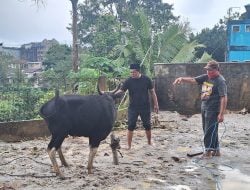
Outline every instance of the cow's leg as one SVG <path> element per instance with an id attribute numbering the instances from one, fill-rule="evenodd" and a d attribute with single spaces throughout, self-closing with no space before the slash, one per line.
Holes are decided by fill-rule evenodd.
<path id="1" fill-rule="evenodd" d="M 52 136 L 52 138 L 48 146 L 48 149 L 47 150 L 51 161 L 53 166 L 53 168 L 57 176 L 58 176 L 62 179 L 66 178 L 64 176 L 59 169 L 59 167 L 57 163 L 55 153 L 56 155 L 56 150 L 60 147 L 65 137 L 56 137 Z"/>
<path id="2" fill-rule="evenodd" d="M 87 168 L 88 170 L 88 174 L 92 174 L 93 172 L 92 173 L 93 165 L 93 161 L 98 149 L 100 142 L 101 141 L 94 138 L 89 138 L 90 151 L 89 153 L 88 164 Z"/>
<path id="3" fill-rule="evenodd" d="M 62 164 L 63 165 L 66 167 L 68 167 L 68 163 L 66 161 L 61 149 L 61 147 L 59 147 L 57 151 Z"/>
<path id="4" fill-rule="evenodd" d="M 89 154 L 88 163 L 87 170 L 88 168 L 88 174 L 92 174 L 93 172 L 92 173 L 93 165 L 93 161 L 98 149 L 98 147 L 94 147 L 93 149 L 90 145 L 90 150 Z"/>
<path id="5" fill-rule="evenodd" d="M 48 149 L 48 153 L 53 166 L 54 172 L 57 174 L 55 175 L 62 177 L 60 178 L 64 178 L 64 177 L 61 172 L 60 173 L 59 167 L 57 163 L 55 153 L 56 153 L 56 149 L 53 147 L 52 149 Z"/>
<path id="6" fill-rule="evenodd" d="M 113 163 L 116 165 L 120 164 L 119 163 L 117 149 L 120 149 L 120 139 L 115 137 L 114 133 L 111 133 L 110 138 L 111 136 L 111 142 L 110 146 L 112 150 L 113 158 Z"/>

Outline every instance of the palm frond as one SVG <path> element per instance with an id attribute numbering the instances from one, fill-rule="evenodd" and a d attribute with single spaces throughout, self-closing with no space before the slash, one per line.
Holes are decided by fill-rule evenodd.
<path id="1" fill-rule="evenodd" d="M 184 44 L 186 44 L 188 41 L 186 37 L 185 31 L 182 31 L 181 27 L 177 25 L 170 25 L 160 36 L 160 50 L 159 54 L 158 59 L 160 62 L 171 62 L 172 60 L 178 53 L 182 48 Z"/>
<path id="2" fill-rule="evenodd" d="M 193 62 L 195 59 L 196 58 L 194 52 L 195 54 L 195 49 L 196 47 L 200 47 L 203 46 L 198 43 L 199 42 L 194 41 L 190 43 L 185 43 L 176 56 L 173 58 L 172 63 L 186 63 Z"/>
<path id="3" fill-rule="evenodd" d="M 147 17 L 143 11 L 139 10 L 136 14 L 130 15 L 129 20 L 130 18 L 130 22 L 133 27 L 133 33 L 136 37 L 137 35 L 139 40 L 140 40 L 141 47 L 145 53 L 150 46 L 151 40 L 151 31 L 150 24 L 147 18 Z"/>
<path id="4" fill-rule="evenodd" d="M 204 52 L 202 56 L 199 60 L 195 61 L 198 63 L 205 63 L 211 60 L 212 60 L 212 56 L 206 52 Z"/>

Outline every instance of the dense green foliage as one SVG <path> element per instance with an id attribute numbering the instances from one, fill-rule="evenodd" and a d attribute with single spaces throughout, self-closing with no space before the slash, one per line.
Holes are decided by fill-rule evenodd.
<path id="1" fill-rule="evenodd" d="M 202 47 L 197 41 L 190 41 L 189 35 L 190 31 L 188 24 L 182 24 L 178 22 L 178 18 L 172 14 L 173 7 L 167 3 L 163 3 L 162 0 L 151 1 L 147 0 L 137 0 L 133 1 L 117 0 L 96 0 L 92 1 L 86 1 L 79 5 L 79 19 L 78 26 L 80 43 L 83 49 L 84 54 L 89 54 L 95 60 L 104 57 L 106 63 L 109 62 L 110 70 L 118 70 L 115 68 L 128 68 L 129 63 L 140 63 L 143 67 L 142 71 L 152 77 L 153 71 L 153 64 L 157 62 L 162 62 L 166 63 L 175 62 L 200 62 L 204 55 L 196 56 L 196 47 Z M 99 67 L 99 62 L 96 66 L 94 61 L 91 67 Z"/>
<path id="2" fill-rule="evenodd" d="M 38 111 L 40 106 L 39 104 L 40 98 L 45 94 L 40 89 L 29 87 L 17 87 L 11 86 L 13 87 L 1 87 L 0 90 L 1 94 L 0 99 L 0 122 L 6 121 L 17 120 L 26 120 L 36 118 L 38 115 Z"/>
<path id="3" fill-rule="evenodd" d="M 197 56 L 202 56 L 203 53 L 206 52 L 211 55 L 213 59 L 220 62 L 224 62 L 225 60 L 226 45 L 227 41 L 226 36 L 226 26 L 223 24 L 217 24 L 211 29 L 207 28 L 203 29 L 200 33 L 196 35 L 194 39 L 198 42 L 205 45 L 204 47 L 201 47 L 197 49 Z"/>
<path id="4" fill-rule="evenodd" d="M 12 64 L 11 63 L 11 59 L 13 59 L 9 56 L 1 55 L 0 58 L 0 80 L 2 81 L 7 79 L 8 71 L 8 65 Z"/>

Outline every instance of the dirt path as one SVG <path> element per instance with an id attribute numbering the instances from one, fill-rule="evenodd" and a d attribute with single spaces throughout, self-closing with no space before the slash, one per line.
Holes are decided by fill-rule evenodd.
<path id="1" fill-rule="evenodd" d="M 222 156 L 218 158 L 213 158 L 209 160 L 200 160 L 199 157 L 188 158 L 186 153 L 193 153 L 202 151 L 202 136 L 200 115 L 193 115 L 190 119 L 173 112 L 160 112 L 159 117 L 160 125 L 153 129 L 153 138 L 154 146 L 147 146 L 145 135 L 143 130 L 137 129 L 134 134 L 132 150 L 126 152 L 126 131 L 124 130 L 115 132 L 116 136 L 120 136 L 122 149 L 121 150 L 123 157 L 119 157 L 120 165 L 116 166 L 112 164 L 112 154 L 109 146 L 110 138 L 107 138 L 100 146 L 94 162 L 94 174 L 87 175 L 88 143 L 88 138 L 74 138 L 70 137 L 65 140 L 62 148 L 67 161 L 70 165 L 70 168 L 60 167 L 67 178 L 66 180 L 61 180 L 54 176 L 49 158 L 46 151 L 49 138 L 39 139 L 14 143 L 10 143 L 0 142 L 0 190 L 21 189 L 35 190 L 38 189 L 80 189 L 105 189 L 113 190 L 140 189 L 151 190 L 164 189 L 168 190 L 176 189 L 193 190 L 197 189 L 201 190 L 220 189 L 226 190 L 235 189 L 245 190 L 250 188 L 250 118 L 249 114 L 245 115 L 237 114 L 226 114 L 225 123 L 220 125 L 219 130 L 220 138 L 223 134 L 221 141 L 221 148 Z"/>

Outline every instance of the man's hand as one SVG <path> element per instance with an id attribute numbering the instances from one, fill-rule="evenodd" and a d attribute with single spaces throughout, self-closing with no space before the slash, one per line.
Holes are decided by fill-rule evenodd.
<path id="1" fill-rule="evenodd" d="M 181 77 L 180 77 L 176 79 L 175 80 L 173 83 L 173 85 L 180 84 L 181 84 L 183 78 Z"/>
<path id="2" fill-rule="evenodd" d="M 154 112 L 158 114 L 159 110 L 159 106 L 154 106 Z"/>
<path id="3" fill-rule="evenodd" d="M 218 123 L 220 123 L 224 121 L 224 114 L 222 114 L 220 113 L 217 118 Z"/>
<path id="4" fill-rule="evenodd" d="M 178 79 L 177 77 L 173 83 L 173 85 L 184 83 L 195 84 L 197 84 L 197 80 L 196 82 L 195 78 L 191 77 L 179 77 Z"/>

